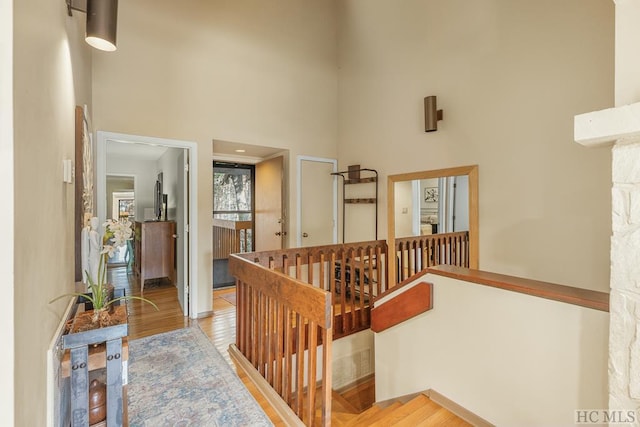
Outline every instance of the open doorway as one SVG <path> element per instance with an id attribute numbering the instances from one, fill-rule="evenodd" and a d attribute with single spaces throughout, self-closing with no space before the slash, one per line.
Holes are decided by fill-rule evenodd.
<path id="1" fill-rule="evenodd" d="M 113 198 L 107 196 L 107 175 L 130 175 L 134 177 L 134 201 L 133 208 L 136 230 L 134 234 L 134 272 L 141 280 L 141 293 L 149 279 L 154 279 L 154 269 L 148 270 L 135 262 L 151 264 L 139 250 L 143 245 L 141 241 L 144 228 L 153 228 L 153 224 L 171 223 L 172 227 L 160 227 L 175 230 L 168 232 L 172 240 L 167 245 L 172 249 L 170 267 L 165 268 L 166 262 L 162 261 L 163 271 L 157 275 L 159 279 L 166 278 L 177 288 L 178 298 L 184 315 L 193 318 L 198 317 L 198 287 L 189 285 L 198 283 L 197 266 L 195 262 L 191 262 L 191 255 L 196 253 L 197 241 L 197 180 L 190 179 L 190 175 L 197 175 L 197 162 L 189 162 L 197 157 L 197 145 L 193 142 L 102 132 L 97 132 L 96 193 L 96 205 L 98 217 L 101 223 L 114 215 Z M 162 217 L 158 217 L 158 176 L 162 176 L 162 194 L 160 194 Z"/>
<path id="2" fill-rule="evenodd" d="M 235 278 L 229 274 L 228 267 L 229 254 L 234 253 L 252 252 L 254 248 L 254 229 L 255 165 L 213 161 L 213 222 L 213 288 L 217 289 L 235 285 Z"/>

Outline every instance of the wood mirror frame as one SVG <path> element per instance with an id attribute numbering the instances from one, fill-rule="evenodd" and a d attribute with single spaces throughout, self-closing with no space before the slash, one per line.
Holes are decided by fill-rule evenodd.
<path id="1" fill-rule="evenodd" d="M 479 263 L 478 258 L 479 250 L 479 237 L 478 176 L 478 165 L 471 165 L 451 168 L 391 175 L 388 176 L 387 202 L 387 229 L 389 253 L 392 253 L 395 246 L 395 183 L 398 182 L 418 180 L 454 176 L 468 176 L 469 184 L 468 205 L 469 203 L 469 267 L 473 269 L 478 269 Z M 390 288 L 396 284 L 396 266 L 394 262 L 388 263 Z"/>

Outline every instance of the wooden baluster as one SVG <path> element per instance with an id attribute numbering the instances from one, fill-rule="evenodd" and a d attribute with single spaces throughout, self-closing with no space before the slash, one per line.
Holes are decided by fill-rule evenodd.
<path id="1" fill-rule="evenodd" d="M 243 316 L 246 302 L 243 294 L 244 290 L 244 285 L 240 280 L 236 280 L 236 345 L 242 354 L 244 354 L 244 339 L 245 329 Z"/>
<path id="2" fill-rule="evenodd" d="M 292 346 L 294 337 L 293 336 L 293 328 L 294 326 L 292 318 L 292 313 L 289 307 L 284 307 L 284 316 L 283 320 L 284 328 L 284 365 L 283 369 L 284 377 L 284 387 L 283 392 L 281 395 L 290 407 L 292 407 L 292 395 L 293 368 L 292 366 L 293 350 Z"/>
<path id="3" fill-rule="evenodd" d="M 313 268 L 314 263 L 313 258 L 314 260 L 313 254 L 310 253 L 308 256 L 308 265 L 307 263 L 308 276 L 307 274 L 308 280 L 307 278 L 309 284 L 314 285 Z"/>
<path id="4" fill-rule="evenodd" d="M 274 331 L 273 333 L 274 325 L 274 314 L 273 299 L 267 296 L 266 301 L 266 358 L 266 379 L 273 388 L 274 384 L 274 364 L 273 366 L 274 358 Z"/>
<path id="5" fill-rule="evenodd" d="M 322 379 L 322 426 L 331 426 L 332 398 L 332 375 L 331 371 L 332 363 L 332 342 L 333 332 L 331 327 L 322 330 L 323 349 L 322 360 L 323 367 L 322 370 L 323 374 Z"/>
<path id="6" fill-rule="evenodd" d="M 264 377 L 264 343 L 265 333 L 264 328 L 265 322 L 264 303 L 265 297 L 261 292 L 258 296 L 257 325 L 257 338 L 256 345 L 258 350 L 257 355 L 257 367 L 260 374 Z"/>
<path id="7" fill-rule="evenodd" d="M 360 284 L 359 288 L 359 296 L 360 316 L 359 325 L 364 326 L 366 320 L 365 315 L 365 297 L 367 294 L 365 280 L 365 262 L 363 248 L 358 248 L 358 252 L 357 259 L 359 259 L 360 267 L 356 273 L 359 275 L 358 280 Z"/>
<path id="8" fill-rule="evenodd" d="M 316 323 L 308 320 L 308 351 L 307 376 L 308 380 L 307 393 L 307 416 L 310 426 L 314 425 L 315 418 L 316 380 L 317 350 L 317 343 L 318 339 L 317 332 L 318 327 Z"/>
<path id="9" fill-rule="evenodd" d="M 303 403 L 304 381 L 304 358 L 305 336 L 305 329 L 304 320 L 300 313 L 296 313 L 296 324 L 297 328 L 296 341 L 297 346 L 296 351 L 296 394 L 294 411 L 301 419 L 303 415 Z"/>
<path id="10" fill-rule="evenodd" d="M 295 274 L 295 278 L 298 280 L 302 280 L 302 265 L 301 256 L 298 254 L 296 254 L 295 259 L 295 267 L 296 265 Z"/>
<path id="11" fill-rule="evenodd" d="M 320 252 L 319 257 L 319 281 L 318 286 L 320 289 L 327 290 L 326 276 L 326 265 L 325 267 L 326 260 L 324 252 Z"/>
<path id="12" fill-rule="evenodd" d="M 284 321 L 283 314 L 284 309 L 282 304 L 276 300 L 275 305 L 276 316 L 275 320 L 276 324 L 275 328 L 275 380 L 275 386 L 274 388 L 277 393 L 282 396 L 283 384 L 282 385 L 283 377 L 283 371 L 282 373 L 284 355 L 283 350 L 285 337 L 284 330 L 285 328 L 283 324 Z"/>
<path id="13" fill-rule="evenodd" d="M 258 367 L 258 354 L 259 332 L 258 324 L 259 320 L 259 295 L 257 289 L 252 289 L 252 311 L 251 340 L 250 344 L 251 348 L 251 357 L 250 359 L 253 365 L 257 369 Z"/>
<path id="14" fill-rule="evenodd" d="M 356 255 L 352 247 L 349 251 L 349 272 L 350 270 L 349 280 L 350 298 L 349 296 L 350 306 L 350 327 L 348 328 L 349 332 L 354 331 L 357 319 L 356 310 L 356 304 L 355 300 L 356 296 L 356 281 L 358 277 L 357 266 L 355 259 Z"/>
<path id="15" fill-rule="evenodd" d="M 283 274 L 288 275 L 289 275 L 289 259 L 286 255 L 284 256 L 283 257 Z"/>

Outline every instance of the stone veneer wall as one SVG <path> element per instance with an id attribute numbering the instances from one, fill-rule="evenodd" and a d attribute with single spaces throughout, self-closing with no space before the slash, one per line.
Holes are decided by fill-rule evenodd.
<path id="1" fill-rule="evenodd" d="M 609 360 L 609 409 L 640 409 L 640 138 L 630 142 L 626 140 L 624 145 L 618 143 L 613 149 L 612 223 L 613 231 L 611 246 L 611 298 Z"/>

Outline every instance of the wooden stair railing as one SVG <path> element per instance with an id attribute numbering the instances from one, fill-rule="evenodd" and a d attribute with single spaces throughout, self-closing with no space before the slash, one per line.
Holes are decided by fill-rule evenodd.
<path id="1" fill-rule="evenodd" d="M 370 328 L 370 303 L 375 296 L 383 293 L 387 288 L 387 246 L 385 240 L 356 243 L 299 248 L 241 254 L 236 254 L 242 258 L 255 262 L 269 269 L 282 273 L 299 281 L 330 292 L 335 316 L 333 338 L 336 339 Z"/>
<path id="2" fill-rule="evenodd" d="M 241 221 L 217 219 L 214 218 L 212 235 L 213 241 L 213 260 L 227 259 L 231 253 L 236 253 L 247 252 L 251 250 L 249 236 L 249 232 L 252 228 L 252 221 Z"/>
<path id="3" fill-rule="evenodd" d="M 331 355 L 333 324 L 333 310 L 330 293 L 236 255 L 231 255 L 229 262 L 230 271 L 237 279 L 237 331 L 236 346 L 242 354 L 302 421 L 309 425 L 314 425 L 316 403 L 322 408 L 322 425 L 330 426 L 331 414 Z M 316 385 L 318 364 L 321 369 L 321 390 L 319 394 L 320 402 L 316 402 Z M 319 362 L 317 356 L 319 339 L 322 343 L 322 356 Z"/>

